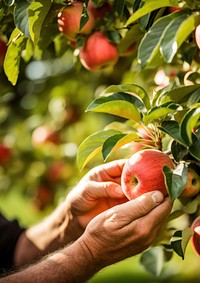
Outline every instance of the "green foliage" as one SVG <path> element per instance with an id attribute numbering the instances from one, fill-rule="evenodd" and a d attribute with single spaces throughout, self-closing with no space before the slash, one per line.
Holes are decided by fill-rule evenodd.
<path id="1" fill-rule="evenodd" d="M 119 57 L 114 67 L 94 73 L 84 69 L 80 61 L 79 53 L 88 36 L 78 33 L 74 43 L 67 39 L 59 29 L 57 21 L 59 12 L 74 1 L 54 0 L 50 1 L 32 0 L 0 0 L 0 37 L 7 42 L 7 49 L 4 61 L 0 67 L 0 141 L 9 144 L 13 151 L 12 163 L 0 164 L 0 191 L 7 191 L 14 184 L 21 189 L 22 193 L 37 199 L 36 187 L 42 184 L 48 185 L 58 198 L 63 195 L 67 186 L 72 186 L 82 174 L 95 164 L 118 158 L 127 158 L 133 154 L 132 147 L 135 142 L 145 148 L 155 148 L 169 154 L 174 162 L 175 168 L 164 167 L 163 172 L 169 195 L 174 204 L 172 212 L 167 220 L 156 242 L 141 257 L 141 264 L 151 273 L 158 276 L 162 273 L 164 264 L 170 260 L 173 252 L 186 259 L 186 249 L 192 234 L 189 223 L 177 228 L 175 221 L 181 217 L 195 218 L 199 213 L 199 195 L 188 199 L 182 199 L 181 194 L 187 182 L 189 167 L 199 174 L 200 160 L 200 52 L 195 37 L 195 31 L 200 22 L 200 2 L 192 0 L 183 1 L 171 0 L 138 0 L 111 1 L 93 0 L 94 6 L 98 8 L 108 2 L 112 8 L 106 15 L 96 21 L 92 33 L 96 31 L 104 31 L 110 41 L 117 45 Z M 59 143 L 48 142 L 38 147 L 33 144 L 32 137 L 35 130 L 44 125 L 49 126 L 59 137 Z M 49 179 L 49 169 L 55 161 L 65 164 L 64 173 L 56 183 Z M 83 1 L 84 5 L 80 22 L 80 29 L 88 22 L 88 1 Z M 172 13 L 170 7 L 179 7 L 179 11 Z M 147 134 L 142 134 L 141 129 Z"/>

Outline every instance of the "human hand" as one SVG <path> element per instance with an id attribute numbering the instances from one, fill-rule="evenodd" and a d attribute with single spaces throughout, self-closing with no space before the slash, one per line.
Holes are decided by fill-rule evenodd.
<path id="1" fill-rule="evenodd" d="M 165 219 L 166 219 L 170 212 L 172 207 L 172 204 L 169 198 L 165 198 L 160 191 L 146 193 L 138 198 L 116 206 L 100 214 L 89 223 L 84 233 L 80 239 L 82 240 L 82 244 L 88 251 L 92 258 L 91 260 L 98 265 L 102 262 L 103 267 L 139 253 L 143 251 L 149 247 L 159 232 Z"/>
<path id="2" fill-rule="evenodd" d="M 122 191 L 121 186 L 121 176 L 122 170 L 126 160 L 119 160 L 98 166 L 89 171 L 82 179 L 79 183 L 69 194 L 66 200 L 68 205 L 70 205 L 70 210 L 73 216 L 82 228 L 86 229 L 85 228 L 92 219 L 100 213 L 116 205 L 127 201 L 127 199 Z"/>

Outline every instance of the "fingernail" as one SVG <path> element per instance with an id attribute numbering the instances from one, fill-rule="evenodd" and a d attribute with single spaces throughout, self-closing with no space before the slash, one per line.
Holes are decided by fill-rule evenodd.
<path id="1" fill-rule="evenodd" d="M 156 192 L 153 192 L 152 196 L 151 194 L 152 200 L 155 202 L 153 203 L 159 204 L 163 202 L 164 198 L 163 194 L 159 191 L 154 191 Z"/>

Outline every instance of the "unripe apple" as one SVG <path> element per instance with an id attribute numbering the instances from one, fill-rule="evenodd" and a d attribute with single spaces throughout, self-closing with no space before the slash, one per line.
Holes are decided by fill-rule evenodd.
<path id="1" fill-rule="evenodd" d="M 139 151 L 132 155 L 127 161 L 123 169 L 121 179 L 121 183 L 122 189 L 124 193 L 129 200 L 134 199 L 145 193 L 150 191 L 157 190 L 161 191 L 166 197 L 167 193 L 167 189 L 165 184 L 164 175 L 162 170 L 165 165 L 169 166 L 170 168 L 174 168 L 174 165 L 171 159 L 168 155 L 161 151 L 153 149 L 146 149 Z"/>
<path id="2" fill-rule="evenodd" d="M 187 183 L 180 197 L 186 198 L 190 198 L 196 196 L 200 191 L 200 176 L 194 171 L 190 168 L 188 170 L 188 178 Z"/>
<path id="3" fill-rule="evenodd" d="M 0 39 L 0 65 L 2 65 L 3 64 L 7 49 L 7 46 L 5 41 L 1 38 Z"/>
<path id="4" fill-rule="evenodd" d="M 79 1 L 72 4 L 63 9 L 58 15 L 58 20 L 59 30 L 65 34 L 68 39 L 73 41 L 75 40 L 77 35 L 80 34 L 89 34 L 92 30 L 94 26 L 95 22 L 95 19 L 93 15 L 90 10 L 88 10 L 88 14 L 89 18 L 86 24 L 80 30 L 80 24 L 82 13 L 83 7 L 83 3 Z"/>
<path id="5" fill-rule="evenodd" d="M 195 30 L 195 40 L 198 47 L 200 50 L 200 25 L 198 25 Z"/>
<path id="6" fill-rule="evenodd" d="M 200 256 L 200 216 L 198 216 L 193 222 L 191 226 L 192 231 L 193 229 L 193 234 L 191 239 L 193 248 L 198 255 Z"/>
<path id="7" fill-rule="evenodd" d="M 80 60 L 82 64 L 86 69 L 94 71 L 97 71 L 104 68 L 114 65 L 118 59 L 118 50 L 117 45 L 109 41 L 108 37 L 102 32 L 99 31 L 95 32 L 91 35 L 89 35 L 85 42 L 84 46 L 80 48 L 80 52 L 79 54 Z"/>

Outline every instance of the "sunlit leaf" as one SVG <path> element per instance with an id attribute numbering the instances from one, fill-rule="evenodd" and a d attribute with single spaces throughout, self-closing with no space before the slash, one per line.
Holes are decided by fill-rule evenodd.
<path id="1" fill-rule="evenodd" d="M 134 105 L 138 103 L 141 105 L 141 103 L 138 99 L 137 102 L 135 97 L 124 93 L 116 93 L 113 95 L 105 97 L 101 97 L 93 101 L 89 106 L 86 111 L 90 111 L 97 112 L 106 113 L 133 120 L 137 122 L 141 121 L 141 116 L 140 112 L 136 106 Z"/>
<path id="2" fill-rule="evenodd" d="M 171 62 L 175 55 L 178 49 L 183 42 L 188 36 L 188 32 L 184 31 L 181 28 L 179 32 L 179 28 L 183 22 L 187 19 L 189 15 L 185 13 L 180 13 L 179 17 L 173 19 L 169 24 L 165 30 L 165 33 L 161 41 L 160 46 L 160 51 L 166 62 L 171 63 Z M 189 25 L 189 34 L 191 33 L 193 29 Z M 181 39 L 179 35 L 179 42 L 178 40 L 178 36 L 180 32 L 182 37 Z M 190 19 L 194 21 L 194 17 L 190 17 Z M 184 27 L 186 26 L 185 24 Z"/>
<path id="3" fill-rule="evenodd" d="M 101 151 L 103 144 L 107 138 L 108 139 L 111 136 L 118 134 L 121 132 L 114 130 L 104 130 L 95 133 L 91 135 L 83 141 L 79 147 L 77 154 L 77 161 L 78 167 L 79 167 L 81 171 L 86 165 L 97 153 Z"/>
<path id="4" fill-rule="evenodd" d="M 52 5 L 51 0 L 44 0 L 46 1 L 41 0 L 37 0 L 32 2 L 28 9 L 29 22 L 30 34 L 31 38 L 35 44 L 37 43 L 40 37 L 41 29 L 46 16 L 48 13 Z"/>
<path id="5" fill-rule="evenodd" d="M 136 133 L 132 133 L 130 134 L 117 134 L 108 138 L 104 143 L 102 148 L 102 152 L 104 160 L 106 160 L 111 153 L 122 147 L 122 146 L 135 140 L 138 139 L 138 135 Z"/>
<path id="6" fill-rule="evenodd" d="M 156 0 L 146 0 L 143 6 L 134 13 L 133 13 L 126 23 L 127 26 L 134 22 L 138 19 L 147 14 L 157 9 L 168 6 L 178 6 L 178 1 L 176 0 L 164 0 L 160 1 Z"/>
<path id="7" fill-rule="evenodd" d="M 196 108 L 193 108 L 188 111 L 183 118 L 180 125 L 180 129 L 181 135 L 184 140 L 188 145 L 192 145 L 193 141 L 192 140 L 192 134 L 195 126 L 197 122 L 200 118 L 200 107 Z"/>
<path id="8" fill-rule="evenodd" d="M 103 93 L 104 94 L 108 93 L 121 92 L 125 92 L 129 93 L 133 95 L 136 94 L 141 100 L 144 104 L 147 110 L 148 109 L 151 107 L 150 100 L 150 99 L 147 93 L 143 87 L 139 86 L 140 85 L 125 83 L 127 84 L 116 85 L 112 85 L 105 89 Z"/>
<path id="9" fill-rule="evenodd" d="M 142 67 L 140 68 L 144 68 L 147 64 L 151 62 L 155 56 L 159 51 L 160 45 L 163 39 L 166 35 L 167 30 L 175 20 L 177 17 L 178 19 L 178 13 L 172 13 L 157 20 L 144 36 L 138 48 L 138 61 Z"/>
<path id="10" fill-rule="evenodd" d="M 145 124 L 149 124 L 150 123 L 154 120 L 159 119 L 167 115 L 167 114 L 174 113 L 178 107 L 176 104 L 170 102 L 170 103 L 165 104 L 158 106 L 153 107 L 150 112 L 146 115 L 144 116 L 143 120 Z"/>
<path id="11" fill-rule="evenodd" d="M 30 4 L 28 1 L 24 0 L 25 1 L 17 1 L 16 6 L 15 4 L 14 15 L 14 19 L 16 27 L 27 37 L 30 37 L 29 27 L 28 12 L 28 8 Z"/>
<path id="12" fill-rule="evenodd" d="M 172 169 L 167 166 L 164 166 L 163 171 L 165 179 L 165 181 L 170 198 L 172 201 L 179 197 L 186 185 L 188 176 L 188 171 L 186 165 L 183 163 L 181 163 L 177 165 L 175 169 Z"/>
<path id="13" fill-rule="evenodd" d="M 4 62 L 4 69 L 5 73 L 8 78 L 8 79 L 14 86 L 16 83 L 18 78 L 19 72 L 19 68 L 20 64 L 21 54 L 25 47 L 27 40 L 28 39 L 24 36 L 19 36 L 16 40 L 11 42 L 8 47 L 6 54 L 6 56 Z"/>

